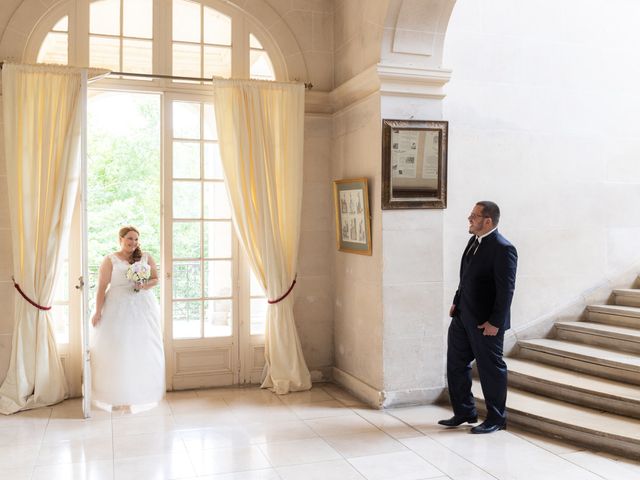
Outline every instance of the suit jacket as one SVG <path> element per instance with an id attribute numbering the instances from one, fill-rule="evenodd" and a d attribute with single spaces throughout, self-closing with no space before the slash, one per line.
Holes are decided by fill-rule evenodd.
<path id="1" fill-rule="evenodd" d="M 483 238 L 475 253 L 470 251 L 471 258 L 467 259 L 466 255 L 476 236 L 471 237 L 463 254 L 460 269 L 460 283 L 454 298 L 455 311 L 454 315 L 464 319 L 471 319 L 479 325 L 487 321 L 502 331 L 510 329 L 510 308 L 515 288 L 515 283 L 517 264 L 517 252 L 515 247 L 496 230 L 489 235 Z"/>

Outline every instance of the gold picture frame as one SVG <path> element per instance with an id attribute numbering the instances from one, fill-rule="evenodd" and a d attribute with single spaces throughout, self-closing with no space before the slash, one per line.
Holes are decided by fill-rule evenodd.
<path id="1" fill-rule="evenodd" d="M 445 209 L 447 201 L 447 171 L 448 121 L 406 120 L 383 119 L 382 124 L 383 135 L 382 140 L 382 193 L 381 206 L 382 210 L 393 209 Z"/>
<path id="2" fill-rule="evenodd" d="M 364 255 L 372 255 L 371 240 L 370 213 L 368 191 L 368 184 L 366 178 L 337 180 L 333 182 L 337 247 L 339 251 Z"/>

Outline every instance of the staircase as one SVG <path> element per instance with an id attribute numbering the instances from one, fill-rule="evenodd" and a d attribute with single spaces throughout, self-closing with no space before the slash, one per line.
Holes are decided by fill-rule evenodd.
<path id="1" fill-rule="evenodd" d="M 635 459 L 640 459 L 640 289 L 619 289 L 613 291 L 613 305 L 594 305 L 587 307 L 584 321 L 572 322 L 559 322 L 555 324 L 555 338 L 520 341 L 518 356 L 506 359 L 509 371 L 509 389 L 507 403 L 509 424 L 518 426 L 586 446 L 595 450 L 620 454 Z M 481 409 L 484 407 L 479 381 L 474 381 L 474 393 Z"/>

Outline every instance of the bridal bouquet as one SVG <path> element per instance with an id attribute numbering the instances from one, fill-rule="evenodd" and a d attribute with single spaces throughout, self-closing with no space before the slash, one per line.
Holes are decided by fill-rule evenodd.
<path id="1" fill-rule="evenodd" d="M 148 264 L 138 261 L 130 265 L 126 273 L 126 278 L 136 284 L 136 287 L 134 287 L 134 291 L 137 292 L 139 291 L 138 285 L 143 283 L 147 281 L 150 277 L 151 273 L 151 269 Z"/>

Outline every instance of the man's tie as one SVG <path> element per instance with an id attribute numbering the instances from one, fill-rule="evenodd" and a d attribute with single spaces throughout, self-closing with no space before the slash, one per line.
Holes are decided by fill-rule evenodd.
<path id="1" fill-rule="evenodd" d="M 465 257 L 465 261 L 468 263 L 476 252 L 477 248 L 478 248 L 480 243 L 477 237 L 476 236 L 473 242 L 467 251 Z"/>

